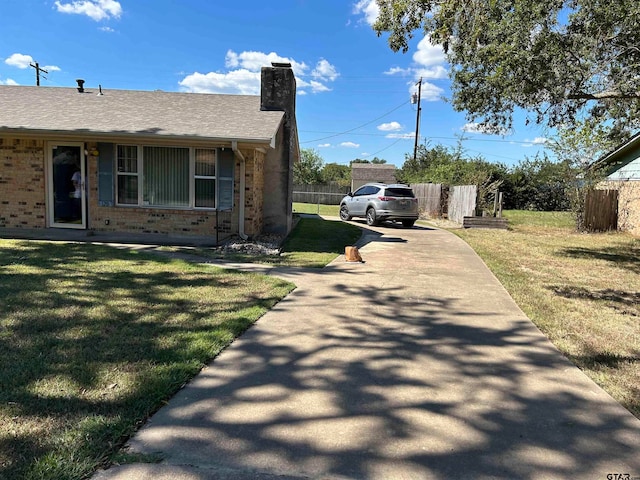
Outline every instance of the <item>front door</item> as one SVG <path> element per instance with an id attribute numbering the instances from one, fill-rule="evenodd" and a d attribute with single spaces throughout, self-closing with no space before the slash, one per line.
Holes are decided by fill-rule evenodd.
<path id="1" fill-rule="evenodd" d="M 80 143 L 66 143 L 62 144 L 51 144 L 49 148 L 48 176 L 49 226 L 54 227 L 84 229 L 86 225 L 86 191 L 85 184 L 86 180 L 84 146 Z"/>

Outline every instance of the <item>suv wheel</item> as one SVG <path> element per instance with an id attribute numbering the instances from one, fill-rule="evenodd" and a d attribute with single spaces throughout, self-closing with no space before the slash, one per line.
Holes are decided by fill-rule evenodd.
<path id="1" fill-rule="evenodd" d="M 416 220 L 402 220 L 402 223 L 403 227 L 408 228 L 414 227 L 413 226 Z"/>
<path id="2" fill-rule="evenodd" d="M 374 209 L 374 208 L 371 207 L 367 209 L 366 214 L 366 221 L 367 225 L 372 226 L 378 225 L 378 221 L 376 213 Z"/>
<path id="3" fill-rule="evenodd" d="M 349 215 L 348 209 L 346 205 L 342 205 L 340 208 L 339 217 L 340 215 L 341 220 L 345 221 L 349 221 L 353 218 Z"/>

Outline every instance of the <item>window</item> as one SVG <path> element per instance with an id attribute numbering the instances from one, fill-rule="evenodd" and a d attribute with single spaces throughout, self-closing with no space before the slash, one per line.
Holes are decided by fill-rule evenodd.
<path id="1" fill-rule="evenodd" d="M 137 146 L 129 146 L 119 145 L 117 149 L 117 204 L 134 205 L 139 203 L 138 194 L 138 151 Z"/>
<path id="2" fill-rule="evenodd" d="M 144 187 L 143 204 L 151 206 L 176 207 L 189 207 L 189 148 L 149 147 L 143 147 L 143 183 Z"/>
<path id="3" fill-rule="evenodd" d="M 233 205 L 234 156 L 231 150 L 177 147 L 139 146 L 117 145 L 117 205 L 135 205 L 171 208 L 231 209 Z"/>
<path id="4" fill-rule="evenodd" d="M 397 188 L 389 188 L 385 189 L 384 196 L 402 197 L 413 198 L 414 194 L 412 190 L 408 188 L 399 188 L 395 187 Z"/>
<path id="5" fill-rule="evenodd" d="M 216 178 L 216 159 L 215 150 L 207 149 L 196 149 L 195 154 L 195 207 L 204 207 L 215 208 Z"/>

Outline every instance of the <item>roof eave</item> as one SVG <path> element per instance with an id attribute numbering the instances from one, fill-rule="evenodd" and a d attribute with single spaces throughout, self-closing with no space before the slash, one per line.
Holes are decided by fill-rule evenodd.
<path id="1" fill-rule="evenodd" d="M 274 149 L 276 135 L 269 137 L 212 137 L 193 135 L 166 135 L 148 132 L 121 132 L 117 131 L 107 132 L 102 132 L 87 130 L 55 130 L 39 129 L 0 127 L 0 133 L 22 136 L 50 137 L 81 138 L 85 140 L 94 138 L 99 139 L 111 139 L 115 138 L 124 139 L 152 139 L 166 141 L 178 141 L 183 142 L 188 141 L 214 143 L 229 143 L 231 142 L 267 145 Z"/>
<path id="2" fill-rule="evenodd" d="M 638 132 L 626 142 L 622 144 L 617 147 L 612 151 L 604 155 L 593 163 L 593 166 L 598 167 L 604 166 L 612 161 L 621 154 L 626 151 L 632 148 L 637 144 L 640 143 L 640 132 Z"/>

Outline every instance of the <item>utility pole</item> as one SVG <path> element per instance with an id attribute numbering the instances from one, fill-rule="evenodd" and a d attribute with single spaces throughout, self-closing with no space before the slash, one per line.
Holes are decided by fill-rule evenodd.
<path id="1" fill-rule="evenodd" d="M 421 110 L 421 94 L 422 76 L 419 81 L 415 84 L 418 86 L 418 91 L 417 96 L 415 93 L 412 95 L 411 102 L 412 103 L 417 105 L 416 127 L 415 136 L 414 151 L 413 158 L 414 162 L 416 160 L 419 135 L 420 116 Z"/>
<path id="2" fill-rule="evenodd" d="M 39 63 L 37 61 L 34 66 L 33 62 L 29 65 L 36 70 L 36 85 L 40 87 L 40 72 L 49 73 L 48 71 L 44 69 L 39 67 Z M 45 78 L 46 79 L 47 78 L 43 76 L 43 78 Z"/>

